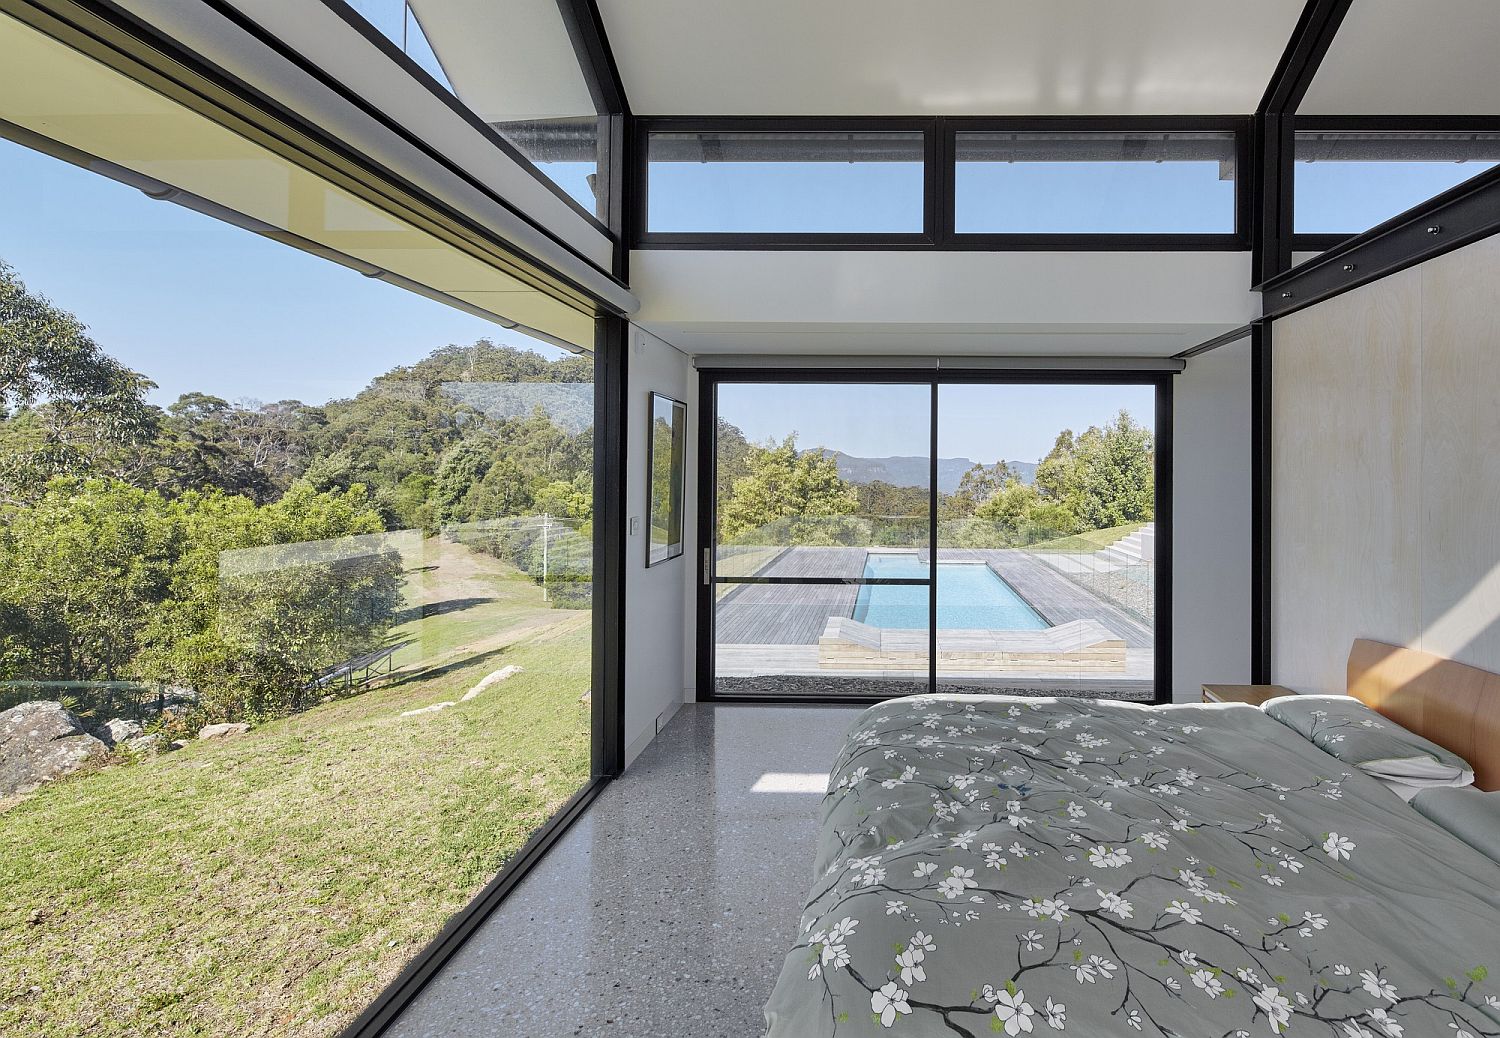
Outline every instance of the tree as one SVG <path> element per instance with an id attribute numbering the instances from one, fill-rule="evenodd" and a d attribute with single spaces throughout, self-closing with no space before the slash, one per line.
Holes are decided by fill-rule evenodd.
<path id="1" fill-rule="evenodd" d="M 715 465 L 717 473 L 716 500 L 720 514 L 728 503 L 734 482 L 749 473 L 749 460 L 751 445 L 739 428 L 721 417 L 716 419 L 716 446 Z"/>
<path id="2" fill-rule="evenodd" d="M 955 492 L 942 499 L 940 506 L 940 517 L 944 519 L 960 519 L 973 514 L 978 507 L 1001 491 L 1009 480 L 1016 478 L 1013 471 L 1003 459 L 991 466 L 976 463 L 961 476 L 959 485 Z"/>
<path id="3" fill-rule="evenodd" d="M 993 525 L 998 540 L 1007 543 L 1017 543 L 1021 540 L 1020 535 L 1030 515 L 1041 502 L 1036 488 L 1011 477 L 1000 490 L 989 497 L 974 510 L 973 518 Z"/>
<path id="4" fill-rule="evenodd" d="M 775 523 L 785 523 L 785 534 L 773 532 L 769 535 L 784 544 L 837 542 L 840 524 L 818 521 L 855 514 L 859 509 L 856 491 L 839 476 L 835 459 L 816 451 L 798 453 L 795 433 L 780 441 L 749 448 L 746 474 L 734 480 L 727 503 L 720 515 L 721 538 L 728 541 L 761 531 Z"/>
<path id="5" fill-rule="evenodd" d="M 1113 421 L 1102 429 L 1092 428 L 1079 438 L 1077 449 L 1080 461 L 1078 481 L 1080 497 L 1076 511 L 1079 518 L 1088 528 L 1103 529 L 1128 523 L 1149 521 L 1154 515 L 1154 447 L 1151 433 L 1133 421 L 1128 413 L 1122 409 Z"/>
<path id="6" fill-rule="evenodd" d="M 78 681 L 120 680 L 134 676 L 133 665 L 154 610 L 170 593 L 173 565 L 180 549 L 181 531 L 168 502 L 159 494 L 115 482 L 54 477 L 32 505 L 15 511 L 0 537 L 0 597 L 10 618 L 0 634 L 0 653 L 7 661 L 7 679 Z"/>
<path id="7" fill-rule="evenodd" d="M 118 464 L 126 464 L 125 449 L 150 441 L 155 435 L 159 411 L 145 403 L 145 394 L 155 384 L 105 354 L 76 317 L 26 289 L 12 268 L 0 261 L 0 419 L 5 425 L 0 454 L 0 493 L 13 503 L 39 495 L 52 475 L 85 473 L 112 451 Z"/>
<path id="8" fill-rule="evenodd" d="M 55 477 L 32 505 L 18 509 L 0 537 L 0 662 L 4 679 L 83 681 L 143 680 L 193 687 L 212 716 L 269 716 L 306 706 L 313 677 L 338 663 L 379 646 L 396 618 L 402 582 L 401 559 L 377 537 L 383 527 L 362 486 L 340 493 L 318 493 L 305 484 L 295 486 L 277 503 L 259 508 L 249 499 L 212 490 L 188 492 L 175 499 L 112 480 Z"/>
<path id="9" fill-rule="evenodd" d="M 305 708 L 319 693 L 312 680 L 331 668 L 381 646 L 399 612 L 403 582 L 401 557 L 382 536 L 383 525 L 363 485 L 343 492 L 319 492 L 301 482 L 273 505 L 258 507 L 249 499 L 215 492 L 191 492 L 172 503 L 182 532 L 182 551 L 173 568 L 170 594 L 161 602 L 147 630 L 136 671 L 143 679 L 195 688 L 209 715 L 229 719 L 271 717 Z"/>
<path id="10" fill-rule="evenodd" d="M 1077 448 L 1074 433 L 1069 429 L 1064 429 L 1056 437 L 1052 449 L 1038 465 L 1033 484 L 1043 499 L 1073 511 L 1077 506 L 1082 489 L 1079 480 Z"/>
<path id="11" fill-rule="evenodd" d="M 176 493 L 195 488 L 217 487 L 230 493 L 246 495 L 261 504 L 274 500 L 308 467 L 310 435 L 325 421 L 320 410 L 292 400 L 263 405 L 252 401 L 231 404 L 219 397 L 195 392 L 184 394 L 168 407 L 157 444 L 159 456 L 155 487 Z"/>

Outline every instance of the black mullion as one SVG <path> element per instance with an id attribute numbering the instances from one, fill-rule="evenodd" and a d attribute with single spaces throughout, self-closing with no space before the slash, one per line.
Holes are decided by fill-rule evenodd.
<path id="1" fill-rule="evenodd" d="M 700 389 L 698 405 L 699 439 L 698 538 L 699 568 L 697 635 L 697 701 L 706 703 L 715 699 L 716 601 L 714 595 L 717 580 L 715 570 L 716 548 L 717 468 L 717 381 L 711 373 L 700 373 Z"/>
<path id="2" fill-rule="evenodd" d="M 929 478 L 929 681 L 928 693 L 936 692 L 937 688 L 938 643 L 937 638 L 938 582 L 938 526 L 937 513 L 938 475 L 938 412 L 939 382 L 935 377 L 931 382 L 930 411 Z"/>
<path id="3" fill-rule="evenodd" d="M 1251 682 L 1263 684 L 1271 681 L 1272 560 L 1271 555 L 1272 523 L 1272 492 L 1271 439 L 1273 375 L 1272 322 L 1262 322 L 1251 326 L 1252 396 L 1252 510 L 1251 521 L 1252 563 L 1251 586 L 1252 601 L 1251 660 Z"/>
<path id="4" fill-rule="evenodd" d="M 597 111 L 605 115 L 629 115 L 630 108 L 596 0 L 558 0 L 559 12 L 575 52 L 578 65 Z"/>
<path id="5" fill-rule="evenodd" d="M 1154 548 L 1153 557 L 1153 675 L 1156 703 L 1170 703 L 1173 699 L 1172 679 L 1173 641 L 1172 581 L 1173 577 L 1171 541 L 1173 536 L 1174 478 L 1173 445 L 1173 383 L 1170 376 L 1162 376 L 1156 384 L 1155 474 L 1156 488 L 1154 505 L 1155 543 L 1166 549 Z"/>
<path id="6" fill-rule="evenodd" d="M 593 738 L 593 774 L 610 778 L 623 772 L 625 747 L 623 700 L 626 608 L 624 559 L 626 547 L 625 522 L 623 502 L 626 466 L 625 416 L 628 412 L 628 358 L 626 321 L 622 318 L 604 317 L 595 319 L 595 385 L 594 476 L 596 515 L 593 537 L 595 587 L 602 588 L 604 594 L 595 596 L 592 639 Z"/>
<path id="7" fill-rule="evenodd" d="M 944 189 L 943 155 L 946 149 L 943 144 L 943 125 L 941 119 L 933 119 L 924 134 L 924 169 L 923 176 L 924 198 L 924 221 L 923 236 L 927 244 L 935 244 L 942 240 L 943 233 Z"/>

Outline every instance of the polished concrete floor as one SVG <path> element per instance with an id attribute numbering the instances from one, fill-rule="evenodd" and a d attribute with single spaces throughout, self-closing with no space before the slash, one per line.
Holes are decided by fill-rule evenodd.
<path id="1" fill-rule="evenodd" d="M 858 708 L 797 706 L 686 706 L 620 780 L 610 785 L 387 1032 L 393 1038 L 545 1038 L 598 1035 L 640 1038 L 755 1038 L 764 1031 L 761 1010 L 795 931 L 810 881 L 822 784 Z"/>

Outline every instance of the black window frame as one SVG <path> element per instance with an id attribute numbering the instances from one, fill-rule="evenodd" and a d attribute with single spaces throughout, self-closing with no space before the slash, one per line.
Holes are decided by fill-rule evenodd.
<path id="1" fill-rule="evenodd" d="M 936 119 L 927 118 L 846 117 L 651 117 L 635 119 L 633 168 L 636 189 L 632 198 L 633 248 L 696 248 L 719 249 L 842 248 L 853 242 L 864 248 L 891 249 L 932 246 L 937 222 L 937 154 Z M 654 232 L 649 230 L 649 141 L 653 133 L 862 132 L 917 132 L 923 134 L 923 230 L 915 233 L 869 232 Z"/>
<path id="2" fill-rule="evenodd" d="M 630 169 L 633 176 L 628 242 L 632 249 L 778 250 L 1107 251 L 1249 251 L 1253 196 L 1248 179 L 1251 119 L 1246 116 L 1158 116 L 998 117 L 658 116 L 632 118 Z M 1221 132 L 1235 134 L 1234 231 L 1228 234 L 994 233 L 957 233 L 954 192 L 956 177 L 955 146 L 957 132 Z M 799 132 L 921 131 L 924 135 L 923 226 L 921 233 L 769 232 L 662 232 L 649 230 L 649 141 L 651 133 Z"/>
<path id="3" fill-rule="evenodd" d="M 1154 387 L 1156 570 L 1153 594 L 1153 705 L 1173 703 L 1172 667 L 1173 651 L 1173 399 L 1175 371 L 1108 368 L 900 367 L 751 367 L 705 365 L 699 369 L 697 468 L 696 661 L 696 700 L 701 703 L 867 705 L 901 698 L 914 693 L 896 690 L 888 694 L 719 694 L 716 689 L 715 589 L 719 583 L 910 584 L 929 586 L 929 620 L 937 608 L 937 551 L 930 552 L 928 578 L 718 578 L 716 574 L 718 389 L 723 384 L 882 384 L 931 386 L 929 460 L 929 544 L 938 546 L 936 502 L 940 387 L 959 384 L 1036 385 L 1149 385 Z M 929 623 L 928 693 L 942 692 L 936 650 L 937 624 Z"/>
<path id="4" fill-rule="evenodd" d="M 1500 116 L 1354 116 L 1298 115 L 1293 118 L 1291 153 L 1286 162 L 1290 171 L 1288 226 L 1295 228 L 1296 204 L 1296 134 L 1307 132 L 1427 133 L 1500 133 Z M 1362 231 L 1345 233 L 1291 233 L 1291 246 L 1293 252 L 1325 252 L 1353 239 L 1369 234 L 1375 228 L 1368 228 Z M 1479 171 L 1466 180 L 1419 203 L 1405 212 L 1415 212 L 1463 186 L 1486 171 Z M 1405 213 L 1392 213 L 1374 227 L 1383 227 Z"/>
<path id="5" fill-rule="evenodd" d="M 939 237 L 946 248 L 1003 251 L 1243 251 L 1249 250 L 1250 198 L 1245 176 L 1249 162 L 1249 121 L 1247 117 L 1138 117 L 1101 116 L 1095 117 L 953 117 L 942 120 L 944 193 L 943 225 Z M 1029 233 L 957 232 L 956 223 L 957 134 L 973 132 L 1053 133 L 1204 132 L 1233 133 L 1235 154 L 1234 203 L 1234 230 L 1228 233 Z"/>

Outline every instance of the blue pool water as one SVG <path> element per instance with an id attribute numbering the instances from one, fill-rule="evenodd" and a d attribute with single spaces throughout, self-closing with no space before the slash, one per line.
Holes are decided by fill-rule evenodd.
<path id="1" fill-rule="evenodd" d="M 1049 624 L 986 565 L 938 563 L 937 622 L 940 630 L 980 629 L 989 630 L 1042 630 Z M 928 625 L 929 588 L 925 586 L 864 585 L 860 589 L 852 618 L 873 626 L 891 629 L 926 629 Z M 867 557 L 864 577 L 927 578 L 928 566 L 913 554 L 872 554 Z"/>

